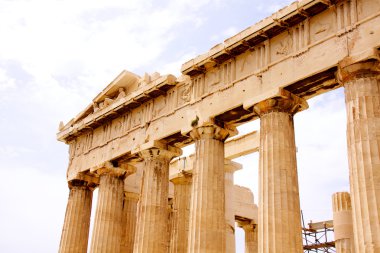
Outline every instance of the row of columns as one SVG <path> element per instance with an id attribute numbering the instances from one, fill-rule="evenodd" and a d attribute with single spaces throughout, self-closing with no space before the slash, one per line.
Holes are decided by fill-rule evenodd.
<path id="1" fill-rule="evenodd" d="M 231 227 L 226 226 L 226 214 L 225 195 L 230 193 L 226 191 L 224 163 L 224 141 L 230 135 L 228 130 L 214 123 L 194 128 L 191 135 L 195 142 L 196 154 L 191 186 L 191 202 L 183 201 L 181 208 L 174 203 L 174 220 L 178 222 L 181 212 L 189 210 L 189 220 L 180 225 L 187 227 L 188 231 L 174 227 L 172 239 L 168 239 L 168 173 L 170 160 L 180 153 L 154 148 L 141 152 L 144 162 L 144 171 L 142 187 L 137 214 L 138 218 L 133 252 L 167 252 L 170 247 L 171 252 L 205 253 L 229 251 L 235 245 L 223 243 L 229 236 Z M 245 244 L 247 249 L 254 247 L 255 235 L 258 239 L 257 244 L 259 253 L 303 252 L 300 218 L 300 211 L 293 115 L 308 106 L 306 101 L 284 90 L 279 96 L 260 102 L 252 108 L 260 118 L 259 204 L 258 230 L 253 224 L 240 225 L 247 231 L 252 231 L 249 243 Z M 360 63 L 341 62 L 339 77 L 345 88 L 347 112 L 347 132 L 354 242 L 355 252 L 380 253 L 380 113 L 379 60 L 372 58 Z M 100 171 L 99 198 L 91 247 L 91 252 L 120 252 L 122 243 L 122 227 L 124 198 L 123 185 L 123 178 L 128 174 L 128 170 L 117 168 L 107 168 Z M 71 183 L 70 194 L 61 241 L 60 252 L 86 252 L 92 191 L 85 183 L 80 181 Z M 173 182 L 179 186 L 175 194 L 179 200 L 184 191 L 189 191 L 189 180 L 185 178 Z M 227 220 L 231 219 L 228 214 Z"/>

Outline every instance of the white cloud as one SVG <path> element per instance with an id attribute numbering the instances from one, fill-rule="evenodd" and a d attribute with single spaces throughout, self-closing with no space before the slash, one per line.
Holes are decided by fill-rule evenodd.
<path id="1" fill-rule="evenodd" d="M 279 0 L 275 0 L 277 1 L 265 2 L 260 2 L 256 5 L 256 9 L 259 11 L 264 12 L 268 14 L 272 14 L 285 7 L 296 1 L 290 0 L 283 1 Z"/>
<path id="2" fill-rule="evenodd" d="M 49 106 L 67 111 L 73 117 L 73 110 L 66 110 L 71 107 L 81 108 L 117 75 L 124 69 L 135 70 L 147 65 L 154 65 L 175 36 L 175 31 L 184 23 L 199 25 L 200 19 L 196 11 L 208 4 L 216 4 L 217 1 L 207 0 L 194 2 L 185 0 L 181 1 L 164 1 L 162 7 L 153 1 L 145 1 L 33 1 L 0 2 L 0 33 L 8 35 L 2 39 L 2 46 L 0 50 L 0 59 L 9 60 L 16 60 L 20 65 L 30 76 L 28 91 L 28 97 L 33 97 Z M 0 89 L 15 87 L 14 77 L 5 75 L 4 71 L 0 71 Z M 188 57 L 189 53 L 181 55 L 172 63 L 165 62 L 164 70 L 156 69 L 158 71 L 174 70 L 174 64 L 178 64 L 176 70 L 177 74 L 181 66 L 179 60 Z"/>
<path id="3" fill-rule="evenodd" d="M 224 40 L 237 34 L 239 31 L 235 26 L 231 26 L 221 32 L 219 31 L 215 31 L 218 32 L 210 36 L 210 41 L 212 41 L 214 43 L 220 42 L 220 43 L 224 41 Z"/>
<path id="4" fill-rule="evenodd" d="M 4 169 L 0 168 L 0 174 L 3 179 L 0 185 L 0 200 L 1 204 L 0 213 L 1 235 L 0 246 L 1 252 L 56 252 L 58 249 L 61 227 L 62 227 L 66 204 L 64 200 L 66 200 L 68 196 L 67 186 L 64 173 L 52 175 L 52 174 L 41 173 L 38 169 L 32 168 L 18 168 L 16 171 L 9 167 Z"/>
<path id="5" fill-rule="evenodd" d="M 15 86 L 15 80 L 12 78 L 8 77 L 7 72 L 6 74 L 5 70 L 0 68 L 0 92 L 4 92 L 8 89 L 16 87 Z"/>
<path id="6" fill-rule="evenodd" d="M 238 33 L 240 31 L 235 27 L 230 27 L 228 28 L 222 32 L 223 35 L 228 38 L 229 37 L 230 37 Z"/>
<path id="7" fill-rule="evenodd" d="M 15 158 L 20 157 L 24 154 L 33 152 L 34 151 L 28 148 L 22 147 L 7 146 L 3 146 L 5 147 L 0 147 L 0 156 L 9 157 Z"/>

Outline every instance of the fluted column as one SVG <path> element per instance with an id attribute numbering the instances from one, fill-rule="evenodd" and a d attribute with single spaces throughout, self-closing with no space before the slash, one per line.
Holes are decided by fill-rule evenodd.
<path id="1" fill-rule="evenodd" d="M 334 229 L 335 247 L 337 253 L 353 253 L 352 246 L 353 233 L 352 222 L 352 213 L 350 193 L 346 192 L 338 192 L 333 194 L 332 198 L 333 208 L 333 219 Z"/>
<path id="2" fill-rule="evenodd" d="M 92 197 L 93 189 L 89 187 L 88 182 L 80 180 L 71 180 L 69 184 L 70 191 L 66 211 L 64 225 L 62 231 L 61 240 L 59 249 L 59 253 L 86 253 L 87 250 L 91 211 L 92 201 Z"/>
<path id="3" fill-rule="evenodd" d="M 187 251 L 188 243 L 189 221 L 190 215 L 190 207 L 191 191 L 192 177 L 191 173 L 184 172 L 172 176 L 170 180 L 174 185 L 173 213 L 172 220 L 172 226 L 170 242 L 170 253 L 185 252 Z"/>
<path id="4" fill-rule="evenodd" d="M 191 135 L 195 142 L 195 148 L 196 150 L 193 174 L 192 197 L 190 211 L 190 224 L 188 253 L 209 253 L 213 252 L 218 253 L 224 253 L 226 250 L 225 240 L 226 236 L 225 203 L 224 147 L 224 141 L 228 136 L 228 131 L 215 125 L 210 125 L 194 128 Z"/>
<path id="5" fill-rule="evenodd" d="M 133 253 L 133 248 L 134 244 L 135 234 L 137 219 L 137 205 L 139 198 L 139 194 L 131 192 L 124 192 L 123 208 L 122 217 L 122 235 L 121 252 L 126 253 Z"/>
<path id="6" fill-rule="evenodd" d="M 379 77 L 380 70 L 378 56 L 375 55 L 366 61 L 350 64 L 349 59 L 341 64 L 339 75 L 345 88 L 345 95 L 347 115 L 347 134 L 348 152 L 350 176 L 350 188 L 352 203 L 355 252 L 380 253 L 380 87 Z"/>
<path id="7" fill-rule="evenodd" d="M 109 162 L 105 167 L 98 169 L 97 172 L 100 176 L 99 190 L 98 195 L 98 200 L 96 212 L 93 232 L 91 246 L 91 253 L 119 253 L 121 249 L 122 235 L 122 217 L 123 213 L 124 179 L 128 174 L 132 173 L 133 169 L 132 168 L 127 170 L 119 168 L 114 168 Z"/>
<path id="8" fill-rule="evenodd" d="M 259 175 L 259 211 L 258 227 L 259 253 L 299 253 L 303 252 L 299 193 L 296 157 L 296 151 L 293 120 L 293 115 L 302 108 L 308 107 L 306 101 L 290 93 L 283 90 L 281 95 L 277 97 L 263 101 L 255 105 L 254 109 L 260 118 L 260 142 Z"/>
<path id="9" fill-rule="evenodd" d="M 226 253 L 235 253 L 236 249 L 235 240 L 235 221 L 234 198 L 234 172 L 242 168 L 241 164 L 232 161 L 228 159 L 225 159 L 224 170 L 225 168 L 225 208 L 226 230 Z"/>
<path id="10" fill-rule="evenodd" d="M 245 234 L 245 253 L 257 253 L 258 251 L 258 236 L 256 224 L 254 224 L 250 221 L 238 221 L 238 226 L 242 228 L 244 230 Z"/>
<path id="11" fill-rule="evenodd" d="M 139 204 L 138 219 L 134 249 L 134 253 L 149 253 L 153 252 L 158 253 L 166 253 L 168 250 L 168 244 L 169 240 L 168 235 L 168 202 L 169 180 L 169 163 L 172 158 L 181 154 L 180 150 L 174 148 L 169 151 L 164 149 L 152 148 L 141 152 L 141 156 L 144 160 L 144 170 L 141 195 Z"/>

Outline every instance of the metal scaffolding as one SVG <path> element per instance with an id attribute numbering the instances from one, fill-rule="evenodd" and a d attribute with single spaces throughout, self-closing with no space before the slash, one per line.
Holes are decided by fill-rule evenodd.
<path id="1" fill-rule="evenodd" d="M 306 228 L 304 222 L 303 215 L 302 213 L 303 237 L 303 245 L 304 253 L 331 253 L 336 252 L 335 248 L 334 233 L 333 222 L 332 220 L 317 222 L 312 222 L 308 223 L 308 228 Z"/>

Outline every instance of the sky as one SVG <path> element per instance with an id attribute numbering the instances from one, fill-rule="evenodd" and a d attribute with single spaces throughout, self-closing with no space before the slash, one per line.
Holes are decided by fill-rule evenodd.
<path id="1" fill-rule="evenodd" d="M 250 26 L 290 3 L 288 0 L 237 0 L 233 1 L 221 0 L 82 0 L 50 1 L 30 0 L 0 0 L 0 186 L 0 252 L 13 253 L 36 252 L 40 253 L 57 252 L 63 223 L 68 194 L 68 189 L 65 176 L 68 163 L 68 147 L 56 139 L 59 121 L 67 122 L 90 103 L 93 98 L 125 68 L 141 76 L 146 72 L 180 75 L 181 64 L 208 50 L 225 39 Z M 295 125 L 301 204 L 307 222 L 311 219 L 316 221 L 332 219 L 331 206 L 331 195 L 337 191 L 348 191 L 348 170 L 345 123 L 346 119 L 343 89 L 339 89 L 309 100 L 309 109 L 294 115 Z M 243 164 L 244 169 L 235 173 L 235 183 L 253 189 L 256 204 L 259 196 L 257 183 L 258 153 L 235 159 Z M 244 252 L 242 230 L 237 230 L 237 252 Z M 257 129 L 260 124 L 256 121 L 239 129 L 242 133 Z"/>

